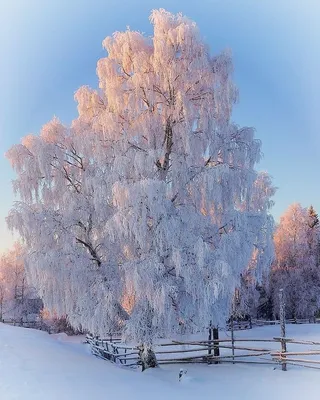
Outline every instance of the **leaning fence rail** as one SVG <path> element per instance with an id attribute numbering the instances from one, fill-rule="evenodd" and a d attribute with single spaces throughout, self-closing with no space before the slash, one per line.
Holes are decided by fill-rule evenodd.
<path id="1" fill-rule="evenodd" d="M 134 347 L 126 346 L 121 343 L 119 339 L 102 339 L 87 335 L 86 338 L 86 342 L 90 345 L 92 353 L 96 356 L 103 359 L 108 360 L 116 364 L 128 367 L 136 366 L 140 365 L 140 359 L 138 353 L 138 348 Z"/>

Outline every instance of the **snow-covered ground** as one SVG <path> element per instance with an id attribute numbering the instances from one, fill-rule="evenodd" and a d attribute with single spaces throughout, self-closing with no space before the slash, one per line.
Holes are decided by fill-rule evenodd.
<path id="1" fill-rule="evenodd" d="M 135 370 L 126 370 L 92 356 L 87 346 L 81 343 L 81 338 L 70 338 L 63 334 L 52 335 L 39 331 L 0 324 L 0 400 L 22 399 L 27 400 L 115 400 L 119 399 L 186 400 L 192 399 L 247 400 L 292 400 L 304 398 L 308 400 L 320 400 L 320 370 L 290 367 L 286 373 L 271 365 L 234 365 L 230 364 L 214 365 L 183 365 L 188 371 L 183 382 L 178 382 L 179 365 L 164 366 L 160 368 L 142 373 Z M 288 337 L 299 339 L 320 341 L 320 325 L 289 325 L 287 329 Z M 235 333 L 237 337 L 271 338 L 279 335 L 279 326 L 270 326 Z"/>

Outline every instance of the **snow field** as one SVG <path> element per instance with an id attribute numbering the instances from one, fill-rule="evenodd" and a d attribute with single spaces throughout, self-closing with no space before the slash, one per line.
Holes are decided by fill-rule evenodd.
<path id="1" fill-rule="evenodd" d="M 166 365 L 154 370 L 148 370 L 143 373 L 137 370 L 121 368 L 92 356 L 88 347 L 82 343 L 84 337 L 68 337 L 64 334 L 52 335 L 39 331 L 0 324 L 0 400 L 60 400 L 145 399 L 190 400 L 207 398 L 229 400 L 278 400 L 295 400 L 304 397 L 309 400 L 318 400 L 320 389 L 320 371 L 291 366 L 287 372 L 282 372 L 280 367 L 269 365 L 234 365 L 230 364 L 214 365 Z M 305 340 L 320 340 L 320 325 L 287 325 L 287 336 Z M 236 332 L 236 338 L 270 338 L 279 335 L 279 326 L 270 326 Z M 178 377 L 181 367 L 188 371 L 180 383 Z"/>

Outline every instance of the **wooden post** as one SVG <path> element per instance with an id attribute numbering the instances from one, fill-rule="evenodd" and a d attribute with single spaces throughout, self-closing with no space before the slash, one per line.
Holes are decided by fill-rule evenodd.
<path id="1" fill-rule="evenodd" d="M 219 341 L 215 341 L 213 346 L 214 352 L 214 356 L 216 357 L 220 357 Z M 213 329 L 212 327 L 213 338 L 214 340 L 218 340 L 219 338 L 219 334 L 218 327 L 214 327 Z M 216 359 L 214 363 L 217 364 L 220 362 L 218 361 Z"/>
<path id="2" fill-rule="evenodd" d="M 287 365 L 285 361 L 286 355 L 282 355 L 287 352 L 286 344 L 285 335 L 286 337 L 285 324 L 285 304 L 283 292 L 283 289 L 280 289 L 279 293 L 280 313 L 280 320 L 281 340 L 281 351 L 282 367 L 282 371 L 287 371 Z"/>
<path id="3" fill-rule="evenodd" d="M 234 356 L 235 352 L 234 345 L 234 317 L 235 316 L 231 315 L 231 320 L 230 318 L 231 326 L 231 333 L 232 349 L 232 355 L 233 365 L 234 363 Z"/>
<path id="4" fill-rule="evenodd" d="M 212 340 L 212 321 L 210 321 L 209 326 L 209 331 L 208 338 L 209 342 Z M 208 348 L 208 356 L 211 356 L 212 352 L 212 347 L 210 342 Z"/>

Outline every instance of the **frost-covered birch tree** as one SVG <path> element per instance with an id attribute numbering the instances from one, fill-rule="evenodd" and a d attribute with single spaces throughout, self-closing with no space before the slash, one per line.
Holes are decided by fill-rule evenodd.
<path id="1" fill-rule="evenodd" d="M 18 322 L 24 317 L 33 312 L 32 308 L 30 307 L 29 300 L 37 297 L 34 289 L 27 280 L 26 271 L 25 271 L 23 258 L 26 250 L 20 243 L 15 243 L 11 249 L 3 253 L 0 257 L 0 320 L 4 319 L 13 319 Z"/>
<path id="2" fill-rule="evenodd" d="M 304 208 L 298 203 L 293 203 L 281 217 L 280 222 L 275 232 L 274 239 L 275 245 L 276 259 L 270 277 L 270 294 L 273 300 L 275 312 L 277 314 L 279 307 L 277 294 L 280 288 L 283 288 L 286 299 L 286 312 L 288 317 L 295 318 L 304 318 L 313 316 L 320 308 L 320 287 L 319 254 L 320 235 L 319 228 L 319 219 L 313 207 L 308 208 Z"/>
<path id="3" fill-rule="evenodd" d="M 9 225 L 18 230 L 35 254 L 36 263 L 29 263 L 30 273 L 44 289 L 43 296 L 52 296 L 52 306 L 66 309 L 72 320 L 97 333 L 103 334 L 113 326 L 115 319 L 124 329 L 124 336 L 149 348 L 157 337 L 169 335 L 182 329 L 188 331 L 205 327 L 210 319 L 216 325 L 225 323 L 234 290 L 241 273 L 250 262 L 253 252 L 258 249 L 257 271 L 269 263 L 272 251 L 269 242 L 273 222 L 268 213 L 271 195 L 260 182 L 254 167 L 260 158 L 260 141 L 255 138 L 253 128 L 236 126 L 231 119 L 232 108 L 237 98 L 237 91 L 231 79 L 232 64 L 229 52 L 212 56 L 202 40 L 195 23 L 180 14 L 174 15 L 162 9 L 153 11 L 150 18 L 155 31 L 152 39 L 134 31 L 117 32 L 103 41 L 107 56 L 98 62 L 99 90 L 81 87 L 76 94 L 79 115 L 70 128 L 63 127 L 56 119 L 46 126 L 39 137 L 35 136 L 10 150 L 8 155 L 18 175 L 14 186 L 22 199 L 9 216 Z"/>

